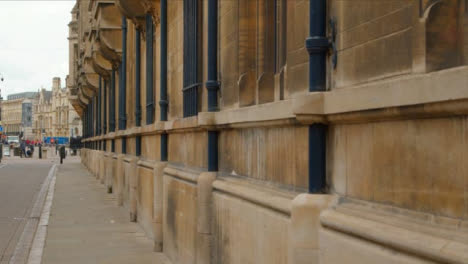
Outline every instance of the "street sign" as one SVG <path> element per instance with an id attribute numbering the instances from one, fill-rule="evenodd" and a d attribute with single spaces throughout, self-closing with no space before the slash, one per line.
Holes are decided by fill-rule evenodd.
<path id="1" fill-rule="evenodd" d="M 0 126 L 0 132 L 3 132 L 3 128 L 4 127 Z"/>

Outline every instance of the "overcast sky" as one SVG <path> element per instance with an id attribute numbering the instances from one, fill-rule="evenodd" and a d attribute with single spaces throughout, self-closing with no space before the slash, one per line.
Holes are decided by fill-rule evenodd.
<path id="1" fill-rule="evenodd" d="M 75 4 L 74 0 L 49 1 L 33 0 L 28 1 L 22 0 L 0 0 L 0 73 L 5 78 L 0 84 L 2 95 L 6 100 L 6 95 L 26 91 L 36 91 L 42 87 L 50 89 L 52 85 L 52 77 L 58 77 L 62 78 L 62 87 L 65 87 L 65 78 L 68 73 L 68 24 L 71 19 L 71 10 Z"/>

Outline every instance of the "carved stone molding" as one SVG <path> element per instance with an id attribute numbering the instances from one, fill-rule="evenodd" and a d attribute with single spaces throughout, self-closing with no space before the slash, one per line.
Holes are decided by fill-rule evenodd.
<path id="1" fill-rule="evenodd" d="M 121 17 L 123 16 L 113 1 L 96 1 L 93 10 L 93 16 L 95 20 L 96 30 L 96 37 L 95 41 L 99 43 L 98 48 L 104 58 L 112 62 L 112 64 L 116 65 L 120 62 L 122 50 L 121 27 Z"/>
<path id="2" fill-rule="evenodd" d="M 153 20 L 157 25 L 160 21 L 159 16 L 160 0 L 116 0 L 116 4 L 124 15 L 128 18 L 132 20 L 132 21 L 140 31 L 145 32 L 145 17 L 148 12 L 153 16 Z"/>

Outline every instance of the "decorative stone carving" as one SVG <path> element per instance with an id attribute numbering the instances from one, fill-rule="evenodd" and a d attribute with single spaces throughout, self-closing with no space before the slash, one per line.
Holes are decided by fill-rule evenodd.
<path id="1" fill-rule="evenodd" d="M 96 42 L 99 42 L 98 48 L 104 58 L 112 62 L 115 67 L 121 60 L 122 47 L 121 32 L 121 19 L 122 15 L 116 5 L 111 1 L 96 1 L 96 7 L 92 9 L 94 10 L 93 16 L 96 22 Z"/>

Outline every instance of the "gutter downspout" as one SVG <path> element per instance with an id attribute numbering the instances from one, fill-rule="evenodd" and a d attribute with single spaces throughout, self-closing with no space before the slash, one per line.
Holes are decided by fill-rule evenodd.
<path id="1" fill-rule="evenodd" d="M 135 49 L 136 53 L 135 55 L 136 59 L 135 66 L 135 124 L 137 127 L 141 126 L 141 118 L 142 114 L 141 103 L 141 35 L 140 30 L 136 29 L 135 32 Z"/>
<path id="2" fill-rule="evenodd" d="M 148 125 L 153 123 L 154 119 L 154 107 L 155 109 L 154 100 L 153 81 L 154 67 L 153 63 L 154 57 L 154 50 L 153 45 L 154 33 L 153 18 L 149 12 L 146 16 L 146 124 Z"/>
<path id="3" fill-rule="evenodd" d="M 101 125 L 101 117 L 102 109 L 101 111 L 102 101 L 101 103 L 102 98 L 101 93 L 102 95 L 102 78 L 103 77 L 99 76 L 99 81 L 98 98 L 98 110 L 97 112 L 98 116 L 97 121 L 97 125 L 98 135 L 101 135 L 101 130 L 102 132 Z"/>
<path id="4" fill-rule="evenodd" d="M 103 82 L 104 89 L 103 94 L 103 119 L 104 119 L 102 123 L 102 134 L 107 134 L 107 97 L 108 83 L 106 79 L 104 79 Z M 104 149 L 105 151 L 105 148 Z"/>
<path id="5" fill-rule="evenodd" d="M 307 39 L 305 44 L 309 55 L 309 92 L 322 92 L 326 90 L 326 54 L 329 47 L 328 39 L 326 36 L 326 0 L 310 0 L 309 5 L 310 5 L 309 30 L 310 35 Z M 309 128 L 309 193 L 324 193 L 326 184 L 326 140 L 327 126 L 323 124 L 311 124 Z"/>
<path id="6" fill-rule="evenodd" d="M 161 10 L 160 19 L 161 17 L 160 26 L 160 34 L 161 42 L 160 46 L 161 50 L 160 65 L 161 69 L 160 78 L 160 99 L 159 103 L 161 112 L 160 117 L 161 121 L 168 121 L 168 115 L 167 111 L 168 107 L 167 92 L 167 32 L 167 0 L 161 0 Z M 161 136 L 160 152 L 161 160 L 164 162 L 168 160 L 168 133 L 162 133 Z"/>
<path id="7" fill-rule="evenodd" d="M 214 112 L 218 111 L 217 93 L 220 85 L 217 74 L 218 69 L 217 65 L 218 33 L 218 0 L 209 0 L 208 5 L 208 56 L 207 60 L 208 66 L 208 79 L 205 85 L 208 91 L 208 112 Z M 210 130 L 208 133 L 208 172 L 214 172 L 218 171 L 218 131 Z"/>
<path id="8" fill-rule="evenodd" d="M 127 20 L 123 15 L 122 20 L 122 62 L 121 60 L 119 79 L 120 80 L 119 87 L 119 130 L 126 130 L 126 78 L 127 70 L 126 72 L 127 56 Z"/>
<path id="9" fill-rule="evenodd" d="M 109 105 L 110 109 L 109 131 L 110 132 L 115 132 L 115 70 L 113 67 L 111 75 L 110 95 Z"/>

